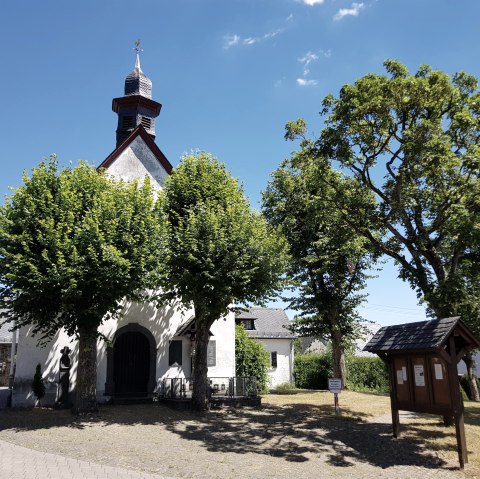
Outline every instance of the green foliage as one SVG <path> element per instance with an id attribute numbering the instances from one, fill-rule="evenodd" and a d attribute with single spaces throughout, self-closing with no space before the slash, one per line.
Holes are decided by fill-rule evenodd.
<path id="1" fill-rule="evenodd" d="M 346 363 L 349 389 L 359 391 L 385 393 L 389 392 L 388 372 L 384 363 L 378 358 L 372 358 L 348 356 Z M 328 378 L 333 377 L 332 362 L 332 357 L 330 352 L 323 354 L 307 354 L 295 356 L 295 367 L 294 371 L 295 381 L 296 388 L 313 389 L 328 389 Z"/>
<path id="2" fill-rule="evenodd" d="M 34 334 L 40 333 L 43 338 L 50 338 L 63 326 L 70 335 L 78 334 L 80 328 L 96 335 L 98 327 L 107 315 L 116 316 L 119 312 L 124 297 L 140 299 L 144 290 L 155 285 L 159 263 L 158 251 L 162 251 L 162 222 L 154 204 L 154 200 L 148 180 L 140 188 L 136 182 L 128 184 L 114 180 L 85 163 L 59 171 L 57 160 L 53 157 L 33 170 L 30 177 L 24 174 L 23 185 L 17 188 L 0 209 L 0 309 L 7 315 L 15 317 L 17 327 L 32 324 Z"/>
<path id="3" fill-rule="evenodd" d="M 32 385 L 32 390 L 37 400 L 39 404 L 41 400 L 45 395 L 45 386 L 42 377 L 41 365 L 37 364 L 35 373 L 33 378 Z"/>
<path id="4" fill-rule="evenodd" d="M 467 373 L 464 373 L 460 378 L 460 385 L 461 389 L 465 392 L 466 395 L 468 400 L 473 400 L 474 398 L 473 394 L 472 393 L 471 386 Z M 474 374 L 474 378 L 477 384 L 477 387 L 480 391 L 480 383 L 478 377 Z"/>
<path id="5" fill-rule="evenodd" d="M 306 354 L 295 356 L 294 363 L 294 369 L 295 385 L 297 388 L 308 389 L 328 389 L 328 378 L 333 376 L 331 355 L 325 354 Z"/>
<path id="6" fill-rule="evenodd" d="M 408 282 L 430 309 L 431 314 L 440 317 L 460 315 L 476 333 L 480 333 L 480 214 L 480 96 L 476 78 L 463 72 L 450 76 L 423 64 L 414 76 L 398 61 L 390 60 L 384 63 L 388 75 L 370 74 L 342 87 L 338 97 L 329 96 L 324 99 L 322 114 L 326 116 L 326 126 L 315 145 L 315 153 L 319 160 L 328 157 L 350 173 L 359 190 L 375 194 L 376 204 L 373 210 L 349 203 L 340 195 L 335 200 L 336 206 L 352 229 L 366 238 L 382 253 L 394 259 L 400 270 L 400 278 Z M 357 223 L 357 217 L 370 216 L 372 224 Z"/>
<path id="7" fill-rule="evenodd" d="M 349 356 L 347 359 L 347 367 L 349 383 L 349 388 L 352 390 L 364 392 L 369 392 L 388 393 L 389 389 L 388 370 L 386 365 L 380 358 Z"/>
<path id="8" fill-rule="evenodd" d="M 236 325 L 235 330 L 235 352 L 236 376 L 241 377 L 256 377 L 258 390 L 262 393 L 266 393 L 268 389 L 268 381 L 269 355 L 262 344 L 249 336 L 242 325 Z"/>
<path id="9" fill-rule="evenodd" d="M 184 157 L 172 176 L 167 179 L 165 186 L 165 201 L 164 210 L 169 226 L 169 253 L 166 260 L 168 276 L 166 297 L 172 298 L 179 294 L 185 304 L 202 305 L 214 321 L 230 310 L 234 302 L 242 304 L 257 302 L 274 293 L 282 285 L 280 276 L 286 267 L 285 241 L 273 228 L 269 227 L 259 214 L 251 210 L 242 189 L 221 164 L 209 154 L 201 153 Z"/>
<path id="10" fill-rule="evenodd" d="M 286 391 L 295 390 L 296 388 L 296 386 L 294 384 L 290 383 L 286 382 L 288 383 L 279 384 L 281 385 L 276 386 L 275 390 L 282 391 Z"/>
<path id="11" fill-rule="evenodd" d="M 344 348 L 362 333 L 361 319 L 356 309 L 366 298 L 361 293 L 368 277 L 365 272 L 371 268 L 376 259 L 376 255 L 368 241 L 353 230 L 334 203 L 338 195 L 355 204 L 360 203 L 366 208 L 373 205 L 373 195 L 359 191 L 354 181 L 331 168 L 328 162 L 317 158 L 313 142 L 304 140 L 300 151 L 293 154 L 292 158 L 284 162 L 272 175 L 272 179 L 263 195 L 263 210 L 269 222 L 273 225 L 281 227 L 288 241 L 291 257 L 288 275 L 296 287 L 297 295 L 290 299 L 289 307 L 300 312 L 292 324 L 292 329 L 300 336 L 312 336 L 332 341 L 335 375 L 345 381 L 343 353 Z M 292 139 L 304 133 L 306 126 L 303 120 L 287 124 L 287 138 Z M 355 222 L 364 223 L 368 221 L 368 216 L 359 217 L 355 214 Z"/>
<path id="12" fill-rule="evenodd" d="M 128 183 L 114 180 L 104 172 L 82 162 L 77 166 L 60 169 L 54 156 L 31 171 L 31 176 L 24 174 L 23 185 L 17 188 L 0 209 L 0 313 L 8 321 L 15 319 L 15 327 L 31 325 L 33 334 L 40 335 L 40 341 L 46 341 L 63 327 L 69 335 L 79 337 L 79 358 L 76 387 L 76 411 L 92 411 L 96 409 L 96 341 L 100 324 L 108 317 L 117 317 L 120 313 L 124 299 L 142 300 L 149 289 L 158 285 L 163 254 L 163 217 L 160 210 L 161 202 L 156 203 L 148 179 L 140 187 L 136 182 Z"/>
<path id="13" fill-rule="evenodd" d="M 166 273 L 162 300 L 170 300 L 180 297 L 183 304 L 188 307 L 194 306 L 197 332 L 194 365 L 194 407 L 201 409 L 205 408 L 207 370 L 206 363 L 206 352 L 209 329 L 213 322 L 233 309 L 235 304 L 239 305 L 263 301 L 283 285 L 281 276 L 286 266 L 286 247 L 284 239 L 276 230 L 268 225 L 260 214 L 251 210 L 242 189 L 221 164 L 207 152 L 185 156 L 173 174 L 165 181 L 165 197 L 164 212 L 168 224 L 167 245 L 168 253 L 165 258 Z"/>

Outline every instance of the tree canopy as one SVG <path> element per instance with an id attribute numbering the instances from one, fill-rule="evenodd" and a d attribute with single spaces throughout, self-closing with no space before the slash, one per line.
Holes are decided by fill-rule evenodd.
<path id="1" fill-rule="evenodd" d="M 44 341 L 50 339 L 59 329 L 64 328 L 68 334 L 79 338 L 79 358 L 76 407 L 78 411 L 96 409 L 96 343 L 99 333 L 98 328 L 105 318 L 118 315 L 124 298 L 141 299 L 147 290 L 157 284 L 162 247 L 163 222 L 147 179 L 141 187 L 135 182 L 129 184 L 112 179 L 106 173 L 84 163 L 59 170 L 55 156 L 48 161 L 44 161 L 28 175 L 23 175 L 23 185 L 17 188 L 0 209 L 0 310 L 7 321 L 15 321 L 15 326 L 33 325 L 32 331 Z"/>
<path id="2" fill-rule="evenodd" d="M 282 228 L 289 244 L 291 259 L 288 270 L 288 275 L 297 287 L 296 294 L 289 299 L 289 307 L 299 312 L 292 325 L 293 329 L 301 336 L 312 336 L 332 341 L 334 375 L 346 382 L 344 348 L 362 333 L 362 320 L 356 310 L 366 297 L 360 292 L 365 286 L 367 276 L 366 271 L 372 267 L 376 256 L 368 241 L 351 227 L 335 205 L 335 198 L 340 194 L 354 203 L 372 204 L 372 196 L 356 189 L 353 181 L 331 168 L 328 161 L 317 160 L 312 141 L 304 139 L 301 150 L 295 153 L 276 170 L 263 196 L 263 209 L 269 222 Z M 301 120 L 288 124 L 286 137 L 293 139 L 303 135 L 307 125 Z M 357 218 L 358 222 L 366 219 Z"/>
<path id="3" fill-rule="evenodd" d="M 331 95 L 324 98 L 322 113 L 326 125 L 315 144 L 317 158 L 329 158 L 350 173 L 360 188 L 375 194 L 376 204 L 374 212 L 352 207 L 339 196 L 337 206 L 351 226 L 366 238 L 382 253 L 391 257 L 399 267 L 399 277 L 408 282 L 433 315 L 440 317 L 460 315 L 476 333 L 480 333 L 480 258 L 479 254 L 480 224 L 480 96 L 476 78 L 463 72 L 450 76 L 423 64 L 413 76 L 399 61 L 389 60 L 384 63 L 388 75 L 370 74 L 342 87 L 338 97 Z M 375 227 L 356 222 L 355 217 L 369 214 Z M 382 231 L 383 235 L 376 235 L 373 231 Z"/>
<path id="4" fill-rule="evenodd" d="M 251 210 L 242 189 L 221 164 L 209 154 L 204 152 L 184 157 L 172 176 L 166 180 L 164 210 L 168 226 L 167 242 L 168 252 L 165 258 L 166 276 L 165 291 L 162 296 L 164 300 L 179 297 L 184 305 L 194 308 L 197 332 L 195 342 L 193 399 L 195 407 L 201 409 L 205 408 L 207 382 L 207 349 L 209 329 L 213 322 L 233 310 L 235 305 L 261 301 L 276 291 L 282 285 L 281 275 L 285 268 L 285 242 L 275 229 L 268 226 L 260 214 Z"/>

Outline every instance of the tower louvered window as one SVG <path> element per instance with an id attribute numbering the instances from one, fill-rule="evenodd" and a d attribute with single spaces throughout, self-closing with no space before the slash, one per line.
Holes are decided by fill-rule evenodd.
<path id="1" fill-rule="evenodd" d="M 144 128 L 148 130 L 149 129 L 151 128 L 152 120 L 151 118 L 143 117 L 142 115 L 141 119 L 141 123 Z"/>
<path id="2" fill-rule="evenodd" d="M 124 116 L 122 119 L 122 128 L 125 129 L 129 129 L 134 127 L 134 117 L 130 116 Z"/>

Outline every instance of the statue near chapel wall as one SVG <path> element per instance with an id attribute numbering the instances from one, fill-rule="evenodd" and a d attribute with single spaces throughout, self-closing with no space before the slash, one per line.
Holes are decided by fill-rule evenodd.
<path id="1" fill-rule="evenodd" d="M 69 374 L 71 365 L 71 361 L 69 356 L 71 349 L 67 346 L 66 346 L 60 350 L 61 356 L 59 363 L 59 377 L 57 389 L 57 393 L 56 406 L 60 408 L 67 408 L 71 406 L 69 399 L 69 389 L 70 383 Z"/>

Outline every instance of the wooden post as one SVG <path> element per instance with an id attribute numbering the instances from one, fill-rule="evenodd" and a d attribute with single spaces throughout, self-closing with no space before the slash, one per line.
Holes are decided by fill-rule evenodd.
<path id="1" fill-rule="evenodd" d="M 391 405 L 392 419 L 392 428 L 393 436 L 397 439 L 400 435 L 400 430 L 399 411 L 397 406 L 396 387 L 396 383 L 394 367 L 394 362 L 392 358 L 387 358 L 386 360 L 388 367 L 389 372 L 390 392 Z"/>
<path id="2" fill-rule="evenodd" d="M 457 360 L 454 336 L 453 333 L 449 339 L 449 352 L 452 360 L 449 366 L 449 381 L 451 389 L 456 433 L 458 457 L 459 457 L 460 468 L 463 470 L 465 463 L 468 463 L 468 457 L 464 425 L 464 413 L 463 400 L 461 396 L 458 378 Z"/>

